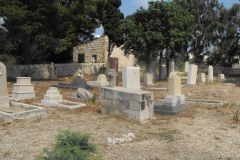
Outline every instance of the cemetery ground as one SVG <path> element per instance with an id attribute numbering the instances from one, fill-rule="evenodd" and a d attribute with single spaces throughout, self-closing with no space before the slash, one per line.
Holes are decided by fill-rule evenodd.
<path id="1" fill-rule="evenodd" d="M 23 120 L 16 120 L 9 124 L 2 122 L 0 124 L 0 159 L 7 160 L 31 160 L 36 159 L 36 156 L 43 153 L 43 148 L 50 147 L 55 141 L 56 134 L 63 130 L 67 130 L 91 134 L 91 141 L 97 145 L 97 153 L 102 159 L 111 160 L 115 159 L 120 160 L 167 160 L 171 159 L 175 160 L 180 159 L 188 160 L 217 159 L 240 159 L 240 122 L 232 121 L 237 108 L 240 92 L 239 86 L 228 85 L 223 83 L 204 84 L 198 84 L 193 86 L 187 85 L 183 81 L 182 92 L 188 99 L 218 100 L 227 102 L 222 106 L 216 106 L 200 104 L 185 104 L 185 111 L 177 115 L 171 116 L 165 116 L 158 114 L 154 114 L 154 119 L 148 122 L 142 124 L 114 116 L 100 114 L 99 89 L 94 88 L 90 91 L 98 95 L 96 100 L 88 101 L 78 100 L 88 105 L 85 108 L 73 110 L 61 109 L 47 107 L 47 112 L 44 116 Z M 25 100 L 26 103 L 39 105 L 47 89 L 52 85 L 61 82 L 67 83 L 71 82 L 71 78 L 62 78 L 58 81 L 33 81 L 35 88 L 36 98 L 29 100 Z M 134 133 L 135 139 L 131 142 L 126 142 L 119 144 L 107 144 L 107 138 L 118 137 L 128 133 Z M 153 90 L 155 100 L 163 98 L 167 95 L 168 91 L 163 89 L 161 90 Z M 61 94 L 63 95 L 64 99 L 71 100 L 70 98 L 75 91 L 72 89 L 60 89 Z M 144 89 L 151 88 L 167 88 L 167 81 L 161 81 L 149 87 L 144 86 Z M 13 82 L 8 82 L 8 88 L 9 94 L 11 94 Z M 85 75 L 85 79 L 90 80 L 90 78 Z"/>

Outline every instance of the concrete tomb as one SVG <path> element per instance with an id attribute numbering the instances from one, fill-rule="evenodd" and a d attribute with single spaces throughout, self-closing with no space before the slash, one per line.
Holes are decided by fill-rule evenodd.
<path id="1" fill-rule="evenodd" d="M 0 63 L 0 119 L 3 119 L 4 122 L 10 122 L 14 120 L 15 119 L 23 119 L 36 116 L 39 116 L 45 113 L 45 109 L 41 107 L 39 107 L 32 105 L 21 103 L 10 101 L 9 100 L 7 89 L 6 70 L 6 69 L 5 65 L 1 62 Z M 27 80 L 25 82 L 25 79 L 20 79 L 17 81 L 21 84 L 27 84 L 31 81 Z M 16 89 L 18 91 L 26 91 L 23 89 L 27 89 L 26 90 L 28 94 L 28 90 L 29 91 L 27 87 L 26 88 L 23 87 L 22 89 L 21 87 Z"/>
<path id="2" fill-rule="evenodd" d="M 17 82 L 14 84 L 13 85 L 12 97 L 15 99 L 30 99 L 35 97 L 34 85 L 32 84 L 31 83 L 31 77 L 17 77 Z"/>
<path id="3" fill-rule="evenodd" d="M 122 83 L 123 87 L 131 89 L 136 89 L 140 90 L 140 67 L 123 67 L 122 72 Z"/>
<path id="4" fill-rule="evenodd" d="M 5 107 L 9 107 L 9 100 L 7 88 L 6 70 L 6 66 L 1 62 L 0 63 L 0 108 Z"/>
<path id="5" fill-rule="evenodd" d="M 121 87 L 109 88 L 111 87 L 105 87 L 101 88 L 100 98 L 101 108 L 101 113 L 104 114 L 116 115 L 119 116 L 132 120 L 143 122 L 150 120 L 153 118 L 153 93 L 136 89 L 132 89 Z"/>
<path id="6" fill-rule="evenodd" d="M 185 96 L 181 94 L 181 77 L 179 73 L 175 72 L 171 72 L 169 76 L 168 84 L 169 88 L 169 95 L 165 97 L 163 101 L 155 101 L 154 104 L 154 112 L 162 114 L 169 114 L 171 115 L 176 114 L 183 111 L 184 109 Z"/>
<path id="7" fill-rule="evenodd" d="M 50 87 L 46 92 L 46 94 L 44 96 L 44 100 L 42 100 L 42 104 L 45 106 L 60 107 L 58 108 L 74 109 L 81 108 L 86 106 L 85 104 L 74 102 L 63 100 L 63 98 L 58 89 L 59 88 L 54 87 Z"/>
<path id="8" fill-rule="evenodd" d="M 153 83 L 153 75 L 150 73 L 144 73 L 144 85 L 152 85 Z"/>
<path id="9" fill-rule="evenodd" d="M 189 66 L 187 80 L 187 84 L 193 85 L 196 84 L 197 74 L 197 72 L 198 66 L 194 64 L 190 64 Z"/>
<path id="10" fill-rule="evenodd" d="M 165 80 L 167 78 L 166 75 L 166 65 L 162 65 L 161 67 L 160 78 L 161 80 Z"/>
<path id="11" fill-rule="evenodd" d="M 213 81 L 213 68 L 214 67 L 210 66 L 208 68 L 208 83 L 212 83 Z"/>
<path id="12" fill-rule="evenodd" d="M 188 73 L 189 63 L 187 60 L 185 63 L 185 68 L 184 72 L 187 73 Z"/>
<path id="13" fill-rule="evenodd" d="M 199 73 L 197 79 L 199 83 L 205 83 L 206 82 L 206 78 L 205 73 Z"/>
<path id="14" fill-rule="evenodd" d="M 109 85 L 109 81 L 108 83 L 107 78 L 105 74 L 101 74 L 99 75 L 98 76 L 97 81 L 88 81 L 87 84 L 92 87 L 97 87 L 108 86 Z"/>

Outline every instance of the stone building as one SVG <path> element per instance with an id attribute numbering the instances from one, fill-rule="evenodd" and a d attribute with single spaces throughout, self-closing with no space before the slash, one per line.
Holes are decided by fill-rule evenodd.
<path id="1" fill-rule="evenodd" d="M 107 62 L 108 48 L 108 40 L 107 36 L 105 36 L 103 37 L 97 38 L 92 41 L 88 43 L 79 45 L 74 47 L 73 50 L 73 62 L 78 63 L 92 63 L 94 57 L 95 62 L 98 63 L 105 63 Z M 110 57 L 118 58 L 119 71 L 120 69 L 121 71 L 121 67 L 131 65 L 133 65 L 135 61 L 135 59 L 133 55 L 126 56 L 125 57 L 124 52 L 121 48 L 115 47 L 114 47 L 113 51 Z"/>

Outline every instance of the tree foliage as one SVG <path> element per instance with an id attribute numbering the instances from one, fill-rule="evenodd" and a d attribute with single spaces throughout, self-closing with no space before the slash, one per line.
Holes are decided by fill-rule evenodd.
<path id="1" fill-rule="evenodd" d="M 124 47 L 126 54 L 133 53 L 137 57 L 142 59 L 146 61 L 146 65 L 148 72 L 150 65 L 150 60 L 154 59 L 158 56 L 160 51 L 166 48 L 174 52 L 172 52 L 166 55 L 167 59 L 172 59 L 171 53 L 179 52 L 180 53 L 183 48 L 189 33 L 189 28 L 192 21 L 192 16 L 183 10 L 176 7 L 174 3 L 170 2 L 157 1 L 149 2 L 149 8 L 147 9 L 140 8 L 137 12 L 132 15 L 128 16 L 124 21 L 122 25 L 122 32 L 123 30 L 125 40 Z"/>
<path id="2" fill-rule="evenodd" d="M 121 22 L 124 18 L 124 16 L 121 12 L 119 8 L 121 5 L 121 0 L 107 0 L 104 9 L 104 14 L 102 23 L 104 30 L 104 34 L 108 36 L 109 41 L 108 45 L 108 56 L 109 58 L 111 54 L 114 47 L 115 46 L 121 46 L 124 42 L 123 38 L 121 34 L 120 27 L 119 27 Z"/>
<path id="3" fill-rule="evenodd" d="M 25 64 L 34 63 L 40 63 L 46 61 L 53 61 L 60 57 L 60 61 L 65 61 L 70 58 L 73 46 L 79 43 L 82 43 L 89 40 L 93 37 L 92 34 L 99 25 L 100 27 L 104 2 L 103 0 L 94 1 L 96 0 L 80 0 L 82 1 L 74 0 L 70 1 L 46 0 L 31 1 L 23 0 L 18 0 L 10 1 L 0 0 L 0 17 L 5 17 L 3 25 L 7 31 L 7 37 L 12 43 L 16 45 L 16 48 L 12 48 L 12 50 L 7 53 L 15 53 L 15 56 L 23 56 Z"/>

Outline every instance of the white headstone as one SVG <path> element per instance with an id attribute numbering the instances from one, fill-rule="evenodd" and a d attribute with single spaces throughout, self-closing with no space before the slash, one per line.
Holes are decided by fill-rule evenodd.
<path id="1" fill-rule="evenodd" d="M 153 75 L 150 73 L 144 73 L 144 84 L 147 85 L 152 85 L 153 83 Z"/>
<path id="2" fill-rule="evenodd" d="M 192 85 L 196 84 L 197 74 L 197 72 L 198 66 L 194 64 L 190 64 L 189 67 L 187 80 L 187 84 L 191 84 Z"/>
<path id="3" fill-rule="evenodd" d="M 0 63 L 0 108 L 4 107 L 8 107 L 10 106 L 9 104 L 9 100 L 7 88 L 6 70 L 6 66 L 1 62 Z"/>
<path id="4" fill-rule="evenodd" d="M 102 83 L 107 83 L 107 81 L 108 83 L 107 78 L 105 74 L 99 74 L 97 80 L 97 82 Z"/>
<path id="5" fill-rule="evenodd" d="M 223 81 L 221 80 L 225 80 L 225 75 L 223 74 L 218 74 L 218 80 Z"/>
<path id="6" fill-rule="evenodd" d="M 122 71 L 122 83 L 123 87 L 127 88 L 136 89 L 140 89 L 140 67 L 124 67 Z"/>
<path id="7" fill-rule="evenodd" d="M 160 79 L 164 80 L 162 79 L 166 79 L 166 65 L 162 65 L 161 67 L 160 78 Z"/>
<path id="8" fill-rule="evenodd" d="M 15 99 L 27 99 L 34 98 L 35 96 L 34 86 L 35 85 L 31 84 L 31 77 L 17 77 L 17 83 L 14 83 L 13 86 L 12 97 Z"/>
<path id="9" fill-rule="evenodd" d="M 208 68 L 208 82 L 211 83 L 213 82 L 213 68 L 214 67 L 210 66 Z"/>
<path id="10" fill-rule="evenodd" d="M 206 78 L 205 73 L 199 73 L 198 76 L 198 82 L 201 83 L 205 83 L 206 82 Z"/>
<path id="11" fill-rule="evenodd" d="M 185 63 L 185 73 L 188 73 L 189 63 L 187 60 Z"/>
<path id="12" fill-rule="evenodd" d="M 169 94 L 170 95 L 175 95 L 173 96 L 180 95 L 181 95 L 181 77 L 179 73 L 177 72 L 171 72 L 169 76 L 168 82 Z"/>
<path id="13" fill-rule="evenodd" d="M 46 95 L 44 95 L 44 99 L 43 103 L 45 102 L 50 103 L 48 102 L 53 103 L 60 103 L 62 100 L 62 95 L 60 95 L 60 93 L 58 89 L 59 88 L 54 87 L 50 87 L 46 92 Z"/>

